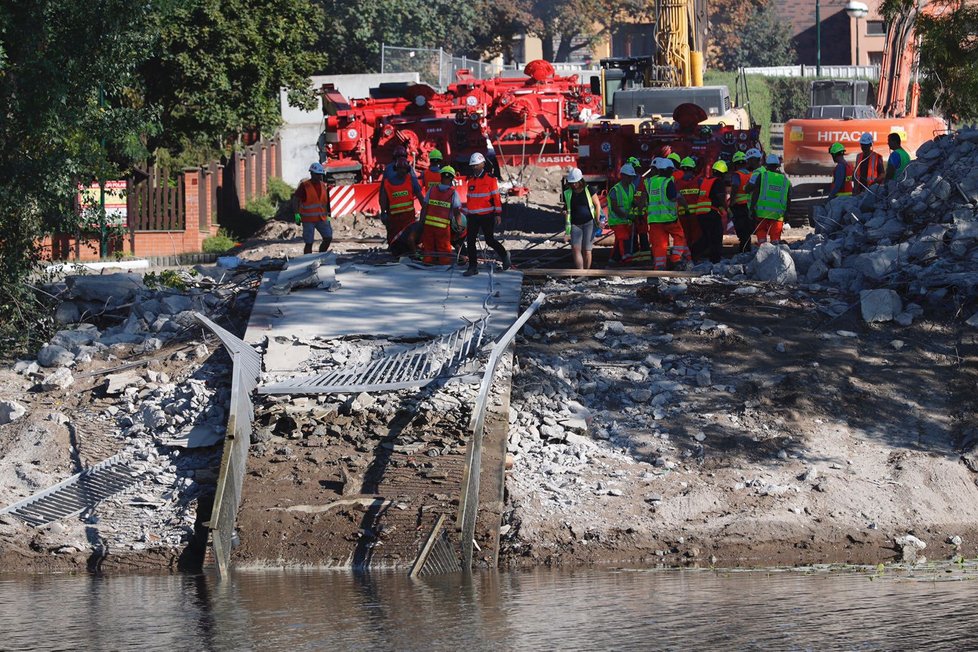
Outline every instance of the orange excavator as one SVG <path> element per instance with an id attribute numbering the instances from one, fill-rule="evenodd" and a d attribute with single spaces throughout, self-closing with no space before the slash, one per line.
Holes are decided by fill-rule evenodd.
<path id="1" fill-rule="evenodd" d="M 936 117 L 917 117 L 920 92 L 917 81 L 918 45 L 914 27 L 918 14 L 938 16 L 951 9 L 952 3 L 932 2 L 922 6 L 915 4 L 889 22 L 875 107 L 868 104 L 868 83 L 860 80 L 820 80 L 812 82 L 812 104 L 805 118 L 789 120 L 784 126 L 784 166 L 787 173 L 801 175 L 830 174 L 835 166 L 828 152 L 829 145 L 839 141 L 851 152 L 859 150 L 858 140 L 865 131 L 872 134 L 876 151 L 885 152 L 889 133 L 900 133 L 904 149 L 913 157 L 921 144 L 948 130 L 945 121 Z"/>

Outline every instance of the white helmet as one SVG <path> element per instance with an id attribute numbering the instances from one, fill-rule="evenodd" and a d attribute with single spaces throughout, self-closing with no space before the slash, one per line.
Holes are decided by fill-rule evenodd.
<path id="1" fill-rule="evenodd" d="M 620 169 L 620 175 L 625 176 L 625 175 L 630 176 L 637 176 L 636 172 L 634 168 L 631 164 L 627 163 L 622 165 Z"/>
<path id="2" fill-rule="evenodd" d="M 762 155 L 759 149 L 755 148 L 751 148 L 746 151 L 745 156 L 749 159 L 754 158 L 761 159 Z"/>
<path id="3" fill-rule="evenodd" d="M 469 166 L 474 166 L 480 164 L 484 164 L 486 160 L 483 154 L 476 152 L 471 155 L 469 161 Z"/>
<path id="4" fill-rule="evenodd" d="M 321 174 L 325 175 L 325 170 L 322 164 L 318 162 L 314 162 L 316 163 L 311 164 L 309 168 L 309 172 L 315 174 Z"/>
<path id="5" fill-rule="evenodd" d="M 778 156 L 774 154 L 768 154 L 766 158 L 766 165 L 780 165 L 781 162 Z"/>
<path id="6" fill-rule="evenodd" d="M 579 182 L 583 180 L 583 174 L 580 169 L 575 167 L 570 170 L 566 176 L 566 181 L 569 183 L 575 183 Z"/>
<path id="7" fill-rule="evenodd" d="M 861 136 L 859 140 L 859 145 L 872 145 L 874 141 L 872 134 L 868 132 L 864 132 Z"/>
<path id="8" fill-rule="evenodd" d="M 653 167 L 659 170 L 665 170 L 670 169 L 671 165 L 671 161 L 667 159 L 660 157 L 655 157 L 652 162 Z"/>

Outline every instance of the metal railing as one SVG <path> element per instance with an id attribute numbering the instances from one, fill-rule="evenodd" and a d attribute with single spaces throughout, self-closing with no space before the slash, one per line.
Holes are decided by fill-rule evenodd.
<path id="1" fill-rule="evenodd" d="M 472 434 L 463 476 L 462 489 L 459 506 L 459 521 L 461 531 L 462 565 L 463 570 L 470 570 L 472 565 L 473 548 L 479 501 L 481 469 L 482 442 L 489 391 L 501 356 L 523 326 L 542 304 L 545 298 L 544 293 L 539 293 L 533 302 L 500 338 L 491 351 L 470 422 Z"/>
<path id="2" fill-rule="evenodd" d="M 381 73 L 418 72 L 421 81 L 443 91 L 456 80 L 456 71 L 467 68 L 476 79 L 488 79 L 494 76 L 496 70 L 492 64 L 463 57 L 455 57 L 440 48 L 413 48 L 392 46 L 381 44 Z"/>
<path id="3" fill-rule="evenodd" d="M 218 336 L 231 356 L 233 363 L 230 407 L 221 465 L 211 517 L 208 526 L 211 532 L 211 541 L 220 578 L 227 578 L 230 562 L 230 556 L 235 536 L 236 517 L 240 503 L 252 428 L 254 409 L 251 396 L 257 385 L 261 369 L 261 356 L 254 348 L 199 313 L 194 313 L 195 317 Z"/>
<path id="4" fill-rule="evenodd" d="M 880 68 L 876 65 L 822 65 L 820 72 L 816 66 L 806 65 L 786 66 L 750 67 L 743 68 L 745 74 L 778 77 L 787 77 L 855 79 L 861 78 L 878 79 L 880 74 Z"/>

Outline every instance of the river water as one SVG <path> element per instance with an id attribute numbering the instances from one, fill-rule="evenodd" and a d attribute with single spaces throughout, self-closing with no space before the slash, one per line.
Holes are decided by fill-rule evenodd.
<path id="1" fill-rule="evenodd" d="M 915 572 L 915 577 L 900 573 L 787 571 L 767 572 L 588 570 L 566 571 L 539 570 L 412 581 L 402 575 L 299 571 L 237 572 L 227 583 L 210 576 L 60 576 L 0 577 L 0 650 L 463 650 L 808 650 L 841 649 L 847 650 L 978 649 L 978 583 L 975 569 L 949 568 Z"/>

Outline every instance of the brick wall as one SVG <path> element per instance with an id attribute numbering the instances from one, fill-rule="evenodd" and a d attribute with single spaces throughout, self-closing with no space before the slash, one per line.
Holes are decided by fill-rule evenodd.
<path id="1" fill-rule="evenodd" d="M 851 48 L 850 20 L 845 11 L 846 0 L 820 0 L 821 30 L 821 64 L 826 65 L 849 65 L 852 60 Z M 796 50 L 798 63 L 808 65 L 816 65 L 816 51 L 815 2 L 811 0 L 776 0 L 779 17 L 791 26 L 791 40 Z"/>
<path id="2" fill-rule="evenodd" d="M 183 221 L 162 223 L 167 230 L 144 230 L 132 231 L 110 241 L 109 257 L 119 254 L 141 257 L 168 256 L 200 252 L 203 240 L 218 233 L 218 217 L 223 214 L 222 220 L 233 220 L 239 207 L 244 205 L 248 200 L 266 194 L 269 177 L 280 173 L 280 147 L 278 139 L 257 143 L 234 155 L 229 164 L 236 173 L 234 187 L 224 196 L 224 168 L 216 162 L 202 168 L 188 168 L 181 173 L 180 186 L 183 195 L 174 194 L 172 201 L 178 203 Z M 58 234 L 53 237 L 45 237 L 41 243 L 44 257 L 54 260 L 77 259 L 83 261 L 99 260 L 99 239 L 97 234 L 82 235 L 80 239 L 73 235 Z M 151 220 L 147 224 L 133 223 L 138 226 L 159 226 L 160 222 Z M 172 229 L 179 224 L 183 226 L 182 230 Z M 130 188 L 147 188 L 130 184 Z"/>

